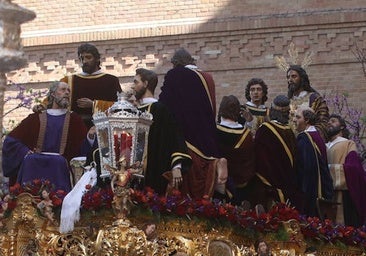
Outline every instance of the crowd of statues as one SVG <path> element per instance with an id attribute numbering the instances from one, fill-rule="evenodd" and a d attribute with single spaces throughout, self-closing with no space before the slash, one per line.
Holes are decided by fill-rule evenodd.
<path id="1" fill-rule="evenodd" d="M 303 215 L 331 218 L 342 224 L 358 226 L 366 222 L 366 208 L 364 204 L 366 193 L 366 177 L 354 142 L 348 139 L 348 129 L 342 116 L 329 113 L 326 101 L 311 85 L 306 71 L 299 65 L 290 66 L 286 73 L 288 95 L 277 95 L 268 107 L 267 102 L 268 87 L 262 78 L 251 78 L 243 90 L 247 102 L 241 103 L 236 95 L 223 96 L 216 111 L 215 83 L 211 75 L 198 67 L 189 52 L 184 49 L 178 49 L 171 60 L 173 67 L 165 75 L 160 95 L 156 99 L 154 95 L 158 82 L 158 75 L 151 70 L 140 68 L 136 70 L 132 88 L 134 93 L 129 100 L 140 110 L 150 112 L 153 116 L 153 122 L 150 128 L 143 186 L 151 187 L 159 195 L 166 195 L 177 189 L 193 198 L 217 198 L 245 208 L 254 208 L 259 212 L 268 210 L 275 202 L 290 203 Z M 34 107 L 34 113 L 25 118 L 5 139 L 3 149 L 3 175 L 10 178 L 10 185 L 38 179 L 48 179 L 55 184 L 55 189 L 70 191 L 74 183 L 70 162 L 74 157 L 86 156 L 87 162 L 93 161 L 98 144 L 92 118 L 93 111 L 107 109 L 117 98 L 117 92 L 122 92 L 118 78 L 102 71 L 100 65 L 100 55 L 96 46 L 86 43 L 77 49 L 83 72 L 64 77 L 60 82 L 53 83 L 44 102 Z M 39 205 L 45 214 L 49 214 L 48 205 L 44 203 Z M 98 186 L 107 185 L 98 179 Z"/>

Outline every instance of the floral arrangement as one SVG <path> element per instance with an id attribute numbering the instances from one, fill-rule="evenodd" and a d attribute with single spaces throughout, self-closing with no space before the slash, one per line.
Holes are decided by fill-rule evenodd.
<path id="1" fill-rule="evenodd" d="M 253 210 L 244 210 L 240 207 L 232 205 L 216 199 L 195 199 L 182 195 L 179 191 L 175 190 L 169 195 L 165 197 L 157 194 L 150 188 L 147 187 L 143 190 L 133 190 L 131 196 L 132 202 L 140 208 L 150 211 L 152 214 L 184 217 L 188 219 L 197 218 L 205 219 L 216 222 L 220 225 L 228 223 L 233 227 L 250 232 L 259 234 L 268 233 L 281 233 L 282 222 L 294 219 L 300 223 L 301 231 L 305 239 L 318 242 L 356 246 L 366 249 L 366 225 L 357 228 L 349 226 L 338 225 L 329 220 L 322 221 L 316 217 L 305 217 L 299 214 L 295 208 L 283 203 L 279 203 L 275 205 L 267 212 L 258 214 Z M 63 190 L 53 190 L 53 186 L 48 180 L 34 180 L 21 186 L 16 184 L 10 188 L 10 194 L 5 196 L 4 198 L 9 196 L 7 211 L 10 211 L 16 207 L 16 199 L 17 195 L 26 192 L 38 197 L 44 189 L 48 190 L 54 206 L 61 206 L 62 201 L 66 194 Z M 112 207 L 113 193 L 112 189 L 108 186 L 101 188 L 87 186 L 88 191 L 84 195 L 82 199 L 82 210 L 89 211 L 96 211 Z"/>
<path id="2" fill-rule="evenodd" d="M 333 244 L 341 244 L 353 246 L 359 246 L 366 249 L 366 226 L 364 225 L 358 228 L 352 227 L 353 226 L 338 225 L 327 219 L 323 221 L 316 217 L 310 217 L 306 218 L 302 218 L 300 222 L 302 226 L 301 230 L 304 237 L 308 239 L 321 241 Z"/>
<path id="3" fill-rule="evenodd" d="M 154 213 L 159 214 L 174 214 L 178 216 L 187 216 L 187 218 L 192 218 L 192 216 L 201 217 L 211 219 L 228 221 L 235 227 L 240 227 L 243 229 L 261 233 L 276 233 L 281 231 L 282 222 L 294 219 L 300 223 L 301 231 L 305 239 L 317 242 L 358 246 L 366 249 L 366 227 L 365 225 L 358 228 L 336 224 L 329 220 L 322 221 L 316 217 L 307 217 L 300 215 L 295 208 L 283 203 L 279 203 L 273 206 L 268 212 L 257 215 L 254 210 L 250 210 L 246 211 L 239 207 L 213 199 L 193 199 L 182 195 L 179 191 L 175 191 L 170 195 L 166 197 L 159 196 L 151 188 L 146 188 L 142 191 L 135 190 L 132 195 L 132 199 L 136 204 L 149 209 Z"/>
<path id="4" fill-rule="evenodd" d="M 17 203 L 17 196 L 23 193 L 28 193 L 34 196 L 41 198 L 42 191 L 45 190 L 49 191 L 49 196 L 52 201 L 53 207 L 58 207 L 62 205 L 63 200 L 66 195 L 66 192 L 62 190 L 55 190 L 53 185 L 47 180 L 36 179 L 31 182 L 26 183 L 21 186 L 18 182 L 13 186 L 10 187 L 8 195 L 5 195 L 1 203 L 2 207 L 1 208 L 1 215 L 5 216 L 16 207 Z"/>
<path id="5" fill-rule="evenodd" d="M 91 187 L 91 185 L 87 185 L 87 192 L 83 195 L 82 199 L 81 208 L 85 210 L 96 211 L 102 209 L 109 209 L 112 207 L 113 193 L 113 192 L 110 186 L 107 186 L 103 188 L 101 188 L 97 186 Z"/>

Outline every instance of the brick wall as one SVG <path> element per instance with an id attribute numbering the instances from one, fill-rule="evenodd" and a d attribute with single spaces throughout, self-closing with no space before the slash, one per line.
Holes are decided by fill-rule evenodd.
<path id="1" fill-rule="evenodd" d="M 37 12 L 37 18 L 33 21 L 22 25 L 24 51 L 28 59 L 28 67 L 6 74 L 9 80 L 37 88 L 46 86 L 47 82 L 60 79 L 63 75 L 79 71 L 80 67 L 76 57 L 76 50 L 80 42 L 91 41 L 97 46 L 102 55 L 102 68 L 108 72 L 117 75 L 123 85 L 131 82 L 136 67 L 144 67 L 155 70 L 159 75 L 159 85 L 161 85 L 165 74 L 171 67 L 170 58 L 175 49 L 185 46 L 192 54 L 201 68 L 211 72 L 215 78 L 218 105 L 223 95 L 234 94 L 244 101 L 244 86 L 251 77 L 262 77 L 269 86 L 269 103 L 276 94 L 286 93 L 285 73 L 275 67 L 273 57 L 283 55 L 288 58 L 288 46 L 293 41 L 298 48 L 300 61 L 310 51 L 314 53 L 312 63 L 307 69 L 312 85 L 323 94 L 335 90 L 348 93 L 353 106 L 366 108 L 366 79 L 363 75 L 361 66 L 354 57 L 355 42 L 360 48 L 366 48 L 366 6 L 363 0 L 343 0 L 325 1 L 313 0 L 303 1 L 239 0 L 235 1 L 221 0 L 152 1 L 154 0 L 122 1 L 93 0 L 85 1 L 57 1 L 49 0 L 46 5 L 43 1 L 18 0 L 12 1 Z M 29 112 L 21 111 L 7 117 L 20 119 Z M 8 94 L 14 93 L 13 88 L 9 88 Z M 7 103 L 6 108 L 12 107 Z"/>

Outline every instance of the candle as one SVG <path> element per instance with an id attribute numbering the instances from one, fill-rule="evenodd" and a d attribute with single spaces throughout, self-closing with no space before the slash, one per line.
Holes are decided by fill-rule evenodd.
<path id="1" fill-rule="evenodd" d="M 114 150 L 116 162 L 118 162 L 120 157 L 120 147 L 119 143 L 118 136 L 117 134 L 114 134 Z"/>

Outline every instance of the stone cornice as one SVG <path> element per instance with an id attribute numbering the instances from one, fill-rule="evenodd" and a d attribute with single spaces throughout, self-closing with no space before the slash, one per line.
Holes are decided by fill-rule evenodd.
<path id="1" fill-rule="evenodd" d="M 151 37 L 158 36 L 168 36 L 185 34 L 206 33 L 242 30 L 273 29 L 274 28 L 290 30 L 314 26 L 322 26 L 327 24 L 354 23 L 365 22 L 366 18 L 366 8 L 359 8 L 355 9 L 341 9 L 314 11 L 307 11 L 259 16 L 248 16 L 213 19 L 208 20 L 201 18 L 180 19 L 120 24 L 110 24 L 102 26 L 96 26 L 80 27 L 26 32 L 22 33 L 23 45 L 26 46 L 50 45 L 89 41 L 97 41 Z"/>

